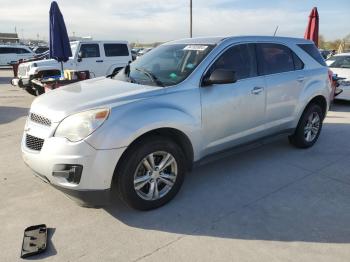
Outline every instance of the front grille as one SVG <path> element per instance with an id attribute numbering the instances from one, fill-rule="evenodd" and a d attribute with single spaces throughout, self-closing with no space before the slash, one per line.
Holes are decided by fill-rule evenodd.
<path id="1" fill-rule="evenodd" d="M 41 150 L 44 143 L 44 139 L 43 139 L 26 134 L 26 146 L 30 149 L 34 150 L 39 151 Z"/>
<path id="2" fill-rule="evenodd" d="M 42 116 L 32 113 L 30 115 L 30 120 L 37 123 L 48 126 L 51 126 L 51 120 Z"/>

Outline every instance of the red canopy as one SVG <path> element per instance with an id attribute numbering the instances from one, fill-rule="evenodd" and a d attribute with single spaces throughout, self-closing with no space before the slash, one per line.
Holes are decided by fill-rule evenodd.
<path id="1" fill-rule="evenodd" d="M 305 39 L 312 40 L 318 48 L 319 29 L 319 17 L 318 12 L 316 7 L 314 7 L 311 12 L 309 16 L 308 27 L 307 25 L 306 31 L 304 37 Z"/>

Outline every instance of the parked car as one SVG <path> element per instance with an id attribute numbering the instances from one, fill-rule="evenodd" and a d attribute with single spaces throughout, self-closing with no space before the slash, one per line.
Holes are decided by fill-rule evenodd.
<path id="1" fill-rule="evenodd" d="M 0 66 L 6 66 L 10 64 L 14 63 L 21 59 L 28 59 L 34 57 L 35 53 L 31 51 L 32 50 L 28 47 L 23 45 L 0 45 Z"/>
<path id="2" fill-rule="evenodd" d="M 327 66 L 314 44 L 310 41 L 302 39 L 277 37 L 224 37 L 184 39 L 163 44 L 127 66 L 114 76 L 79 82 L 36 98 L 31 106 L 22 141 L 23 160 L 42 178 L 81 203 L 92 205 L 100 204 L 116 193 L 131 207 L 142 210 L 156 208 L 170 201 L 178 192 L 187 172 L 194 163 L 211 154 L 276 134 L 287 133 L 291 144 L 301 148 L 311 147 L 318 139 L 330 102 L 331 85 Z"/>
<path id="3" fill-rule="evenodd" d="M 350 100 L 350 53 L 344 53 L 336 55 L 335 55 L 328 59 L 326 61 L 327 64 L 333 72 L 334 74 L 343 79 L 338 81 L 339 86 L 338 88 L 343 91 L 338 95 L 337 94 L 336 99 L 346 100 Z"/>
<path id="4" fill-rule="evenodd" d="M 49 51 L 49 47 L 45 46 L 38 46 L 33 49 L 33 51 L 36 52 L 34 53 L 38 55 L 43 53 Z"/>
<path id="5" fill-rule="evenodd" d="M 331 53 L 331 52 L 332 51 L 328 50 L 319 49 L 319 50 L 321 54 L 324 59 L 327 59 L 328 57 Z"/>
<path id="6" fill-rule="evenodd" d="M 141 49 L 138 53 L 138 56 L 141 56 L 147 53 L 153 49 L 154 48 L 145 48 Z"/>
<path id="7" fill-rule="evenodd" d="M 116 72 L 128 64 L 128 62 L 132 60 L 129 46 L 127 41 L 94 41 L 89 40 L 85 41 L 77 41 L 71 42 L 72 55 L 67 62 L 63 63 L 63 68 L 72 70 L 83 71 L 88 70 L 93 78 L 94 77 L 105 76 Z M 32 89 L 31 80 L 40 77 L 46 77 L 54 75 L 61 75 L 61 64 L 53 59 L 46 59 L 44 60 L 34 61 L 20 64 L 18 68 L 18 85 L 23 88 Z"/>

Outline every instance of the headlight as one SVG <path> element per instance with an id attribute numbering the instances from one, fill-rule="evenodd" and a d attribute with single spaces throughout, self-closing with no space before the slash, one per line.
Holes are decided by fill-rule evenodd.
<path id="1" fill-rule="evenodd" d="M 105 108 L 103 109 L 97 109 L 86 111 L 69 116 L 62 121 L 59 125 L 55 132 L 54 137 L 64 137 L 73 142 L 79 141 L 87 137 L 103 124 L 108 117 L 111 110 Z"/>

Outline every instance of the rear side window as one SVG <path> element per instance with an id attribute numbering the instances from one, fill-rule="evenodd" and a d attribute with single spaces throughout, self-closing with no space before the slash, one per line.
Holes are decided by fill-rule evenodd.
<path id="1" fill-rule="evenodd" d="M 299 44 L 297 45 L 312 57 L 312 58 L 320 64 L 324 66 L 326 66 L 326 64 L 324 59 L 319 51 L 314 44 Z"/>
<path id="2" fill-rule="evenodd" d="M 304 64 L 300 58 L 292 51 L 293 58 L 294 64 L 295 71 L 296 70 L 302 70 L 304 68 Z"/>
<path id="3" fill-rule="evenodd" d="M 80 50 L 82 58 L 89 58 L 96 57 L 100 57 L 100 53 L 99 46 L 98 44 L 82 44 Z"/>
<path id="4" fill-rule="evenodd" d="M 259 73 L 263 75 L 273 74 L 287 72 L 295 70 L 294 66 L 293 53 L 289 48 L 283 45 L 270 43 L 258 44 L 259 69 Z"/>
<path id="5" fill-rule="evenodd" d="M 25 49 L 21 48 L 16 48 L 16 53 L 19 54 L 29 53 L 29 51 Z"/>
<path id="6" fill-rule="evenodd" d="M 210 73 L 217 69 L 223 69 L 228 70 L 235 71 L 237 79 L 243 79 L 251 77 L 257 76 L 257 68 L 255 52 L 255 48 L 254 44 L 240 44 L 242 45 L 237 45 L 230 48 L 223 53 L 214 63 L 210 69 Z"/>
<path id="7" fill-rule="evenodd" d="M 126 44 L 104 44 L 104 48 L 106 57 L 121 56 L 129 56 L 129 52 L 128 48 Z"/>

